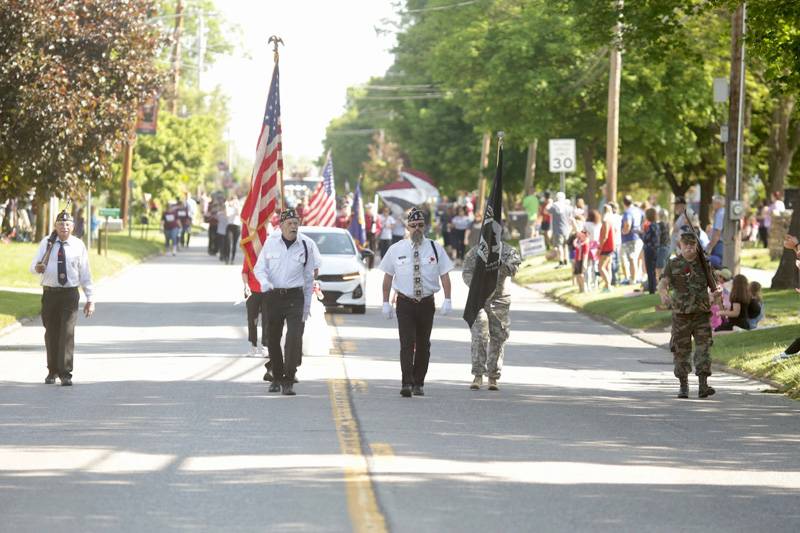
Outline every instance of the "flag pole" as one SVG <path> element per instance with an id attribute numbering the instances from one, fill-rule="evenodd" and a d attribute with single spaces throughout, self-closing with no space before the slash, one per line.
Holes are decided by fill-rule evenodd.
<path id="1" fill-rule="evenodd" d="M 277 68 L 279 61 L 279 45 L 285 45 L 281 37 L 273 35 L 268 38 L 268 45 L 273 44 L 274 63 Z M 280 195 L 280 210 L 282 211 L 285 207 L 284 185 L 283 174 L 283 170 L 278 170 L 278 176 Z"/>

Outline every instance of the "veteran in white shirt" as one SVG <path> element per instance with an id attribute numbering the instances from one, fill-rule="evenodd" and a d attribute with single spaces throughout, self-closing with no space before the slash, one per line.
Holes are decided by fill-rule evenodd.
<path id="1" fill-rule="evenodd" d="M 74 348 L 74 329 L 78 318 L 79 302 L 79 293 L 78 286 L 82 287 L 87 300 L 83 309 L 85 316 L 89 317 L 94 313 L 93 287 L 87 250 L 83 242 L 72 234 L 74 222 L 69 212 L 63 211 L 56 217 L 56 231 L 48 238 L 43 239 L 30 266 L 31 273 L 40 274 L 43 291 L 41 316 L 45 331 L 48 374 L 45 380 L 45 384 L 54 384 L 57 376 L 63 386 L 72 386 L 72 379 Z"/>
<path id="2" fill-rule="evenodd" d="M 451 311 L 451 286 L 449 273 L 453 268 L 452 262 L 441 245 L 430 239 L 425 239 L 425 225 L 423 211 L 413 207 L 408 216 L 409 237 L 394 244 L 389 248 L 379 267 L 385 274 L 383 284 L 383 316 L 388 319 L 393 318 L 394 310 L 389 302 L 391 289 L 395 289 L 397 296 L 396 310 L 400 341 L 400 356 L 402 376 L 401 396 L 406 397 L 425 395 L 423 389 L 430 358 L 430 338 L 435 310 L 434 293 L 444 289 L 444 300 L 441 311 L 444 316 Z"/>
<path id="3" fill-rule="evenodd" d="M 282 391 L 283 395 L 295 395 L 293 388 L 295 374 L 301 359 L 303 326 L 309 316 L 315 271 L 321 266 L 320 255 L 315 241 L 299 233 L 299 219 L 294 209 L 285 209 L 280 216 L 280 232 L 273 232 L 264 243 L 253 271 L 264 293 L 262 301 L 262 312 L 267 316 L 268 340 L 268 351 L 273 379 L 269 391 L 274 392 Z M 286 340 L 282 351 L 281 342 L 284 323 L 287 327 Z"/>

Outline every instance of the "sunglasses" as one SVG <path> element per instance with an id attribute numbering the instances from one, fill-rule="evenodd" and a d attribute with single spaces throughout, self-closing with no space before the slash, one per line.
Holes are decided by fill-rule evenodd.
<path id="1" fill-rule="evenodd" d="M 413 224 L 408 224 L 408 227 L 411 228 L 422 228 L 424 227 L 424 223 L 411 223 Z"/>

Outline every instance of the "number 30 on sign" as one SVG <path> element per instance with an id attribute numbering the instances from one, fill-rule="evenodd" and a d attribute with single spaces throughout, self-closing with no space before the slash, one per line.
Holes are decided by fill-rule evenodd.
<path id="1" fill-rule="evenodd" d="M 559 173 L 574 172 L 576 167 L 576 148 L 575 139 L 549 139 L 549 171 L 553 173 Z"/>

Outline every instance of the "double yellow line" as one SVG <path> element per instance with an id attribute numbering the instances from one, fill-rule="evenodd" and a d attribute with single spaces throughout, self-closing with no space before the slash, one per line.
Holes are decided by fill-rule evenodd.
<path id="1" fill-rule="evenodd" d="M 329 389 L 334 421 L 336 427 L 342 454 L 351 458 L 344 471 L 349 513 L 354 532 L 375 532 L 380 533 L 388 531 L 385 518 L 378 505 L 373 484 L 370 477 L 367 459 L 364 454 L 358 422 L 353 414 L 349 379 L 345 378 L 329 380 Z M 330 354 L 341 359 L 344 367 L 342 348 L 336 341 L 336 347 Z M 329 315 L 334 328 L 340 317 Z"/>

